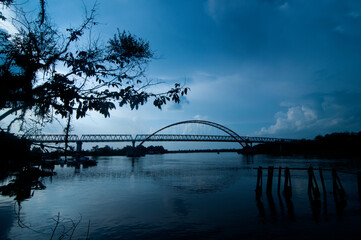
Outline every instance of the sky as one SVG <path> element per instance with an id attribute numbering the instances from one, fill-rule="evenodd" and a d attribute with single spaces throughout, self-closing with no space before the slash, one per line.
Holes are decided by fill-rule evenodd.
<path id="1" fill-rule="evenodd" d="M 181 105 L 169 104 L 161 110 L 153 106 L 151 101 L 140 109 L 131 111 L 128 106 L 111 111 L 111 117 L 106 119 L 98 113 L 91 113 L 84 119 L 73 121 L 73 134 L 107 133 L 132 134 L 151 133 L 162 127 L 176 122 L 195 119 L 206 120 L 222 124 L 241 135 L 254 136 L 294 138 L 309 138 L 334 132 L 361 132 L 361 1 L 353 0 L 174 0 L 97 0 L 96 5 L 98 26 L 94 30 L 95 34 L 106 41 L 119 29 L 127 31 L 140 37 L 149 42 L 151 48 L 155 53 L 155 58 L 149 65 L 146 73 L 148 78 L 163 81 L 161 88 L 171 88 L 176 81 L 190 88 L 188 95 L 182 98 Z M 76 26 L 81 22 L 85 5 L 90 9 L 95 1 L 83 0 L 48 0 L 47 9 L 55 24 L 61 29 Z M 210 127 L 194 125 L 184 125 L 170 130 L 166 133 L 213 134 L 223 134 Z M 62 127 L 57 122 L 44 128 L 45 133 L 62 133 Z"/>

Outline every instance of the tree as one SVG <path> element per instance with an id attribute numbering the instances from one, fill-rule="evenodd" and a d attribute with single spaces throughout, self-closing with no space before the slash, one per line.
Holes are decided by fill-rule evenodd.
<path id="1" fill-rule="evenodd" d="M 76 28 L 68 28 L 65 33 L 60 32 L 51 22 L 46 10 L 46 0 L 40 0 L 38 16 L 32 18 L 19 9 L 15 19 L 6 19 L 4 15 L 0 13 L 0 19 L 13 22 L 17 30 L 13 33 L 0 31 L 0 111 L 0 121 L 19 112 L 9 125 L 8 130 L 14 122 L 19 121 L 23 123 L 26 119 L 25 114 L 28 112 L 42 120 L 52 121 L 54 116 L 69 118 L 74 114 L 78 118 L 84 118 L 88 111 L 97 111 L 106 117 L 110 117 L 110 110 L 115 109 L 117 104 L 121 107 L 129 105 L 131 109 L 137 109 L 151 98 L 156 107 L 160 108 L 169 101 L 180 102 L 180 95 L 186 94 L 189 89 L 178 84 L 169 90 L 161 93 L 154 93 L 149 90 L 153 83 L 145 77 L 145 68 L 153 57 L 153 53 L 149 47 L 149 43 L 127 32 L 118 30 L 113 37 L 103 44 L 99 40 L 90 42 L 85 46 L 81 48 L 75 45 L 84 38 L 85 33 L 89 32 L 97 23 L 94 18 L 95 8 L 87 13 L 81 25 Z M 0 0 L 4 7 L 15 7 L 12 0 Z"/>

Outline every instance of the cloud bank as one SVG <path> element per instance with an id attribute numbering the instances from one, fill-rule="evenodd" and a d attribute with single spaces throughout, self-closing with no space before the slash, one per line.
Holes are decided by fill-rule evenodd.
<path id="1" fill-rule="evenodd" d="M 344 131 L 356 132 L 361 130 L 361 92 L 346 92 L 342 91 L 329 94 L 313 94 L 297 100 L 292 103 L 282 103 L 287 109 L 284 111 L 277 112 L 275 115 L 275 123 L 267 127 L 264 127 L 255 134 L 265 136 L 269 135 L 276 136 L 310 137 L 333 132 L 346 132 Z"/>

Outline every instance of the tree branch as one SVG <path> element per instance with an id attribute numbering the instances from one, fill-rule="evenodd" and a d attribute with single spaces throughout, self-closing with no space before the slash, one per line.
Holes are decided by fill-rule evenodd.
<path id="1" fill-rule="evenodd" d="M 22 109 L 24 109 L 27 107 L 25 106 L 20 106 L 10 109 L 4 113 L 0 116 L 0 121 L 7 117 L 7 116 L 12 114 L 13 113 Z"/>

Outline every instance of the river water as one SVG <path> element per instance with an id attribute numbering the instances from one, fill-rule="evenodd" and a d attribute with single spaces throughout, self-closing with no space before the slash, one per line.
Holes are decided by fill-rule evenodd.
<path id="1" fill-rule="evenodd" d="M 358 193 L 356 171 L 360 171 L 360 161 L 355 160 L 288 157 L 273 157 L 262 155 L 248 157 L 234 153 L 191 153 L 181 154 L 150 155 L 134 159 L 122 156 L 97 158 L 98 166 L 78 169 L 72 167 L 56 166 L 54 171 L 58 173 L 54 177 L 42 179 L 47 189 L 34 191 L 33 197 L 18 204 L 12 197 L 0 196 L 0 239 L 50 239 L 54 232 L 53 239 L 64 238 L 84 239 L 88 236 L 91 239 L 290 239 L 318 239 L 322 238 L 337 239 L 361 239 L 361 204 Z M 272 197 L 267 197 L 265 190 L 267 178 L 267 171 L 263 169 L 263 195 L 257 202 L 255 196 L 258 166 L 266 167 L 270 166 L 295 168 L 320 167 L 324 169 L 336 168 L 346 193 L 346 205 L 340 207 L 335 204 L 332 186 L 332 175 L 330 171 L 323 171 L 327 194 L 323 196 L 319 172 L 315 171 L 316 179 L 321 190 L 321 203 L 319 207 L 312 205 L 307 194 L 308 180 L 307 171 L 290 169 L 293 196 L 288 200 L 281 194 L 277 195 L 278 169 L 274 172 Z M 281 188 L 282 193 L 284 177 L 282 173 Z"/>

